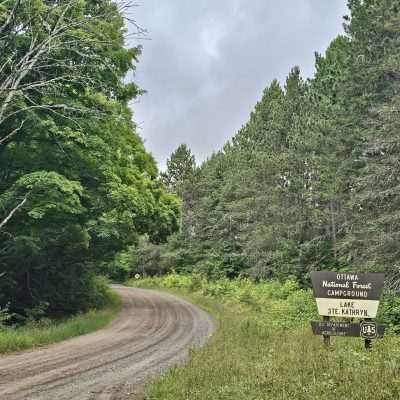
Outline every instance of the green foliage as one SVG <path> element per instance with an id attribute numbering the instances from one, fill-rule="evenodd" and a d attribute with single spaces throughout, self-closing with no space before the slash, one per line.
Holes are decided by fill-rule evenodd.
<path id="1" fill-rule="evenodd" d="M 26 196 L 29 200 L 29 208 L 26 213 L 29 218 L 33 220 L 44 220 L 53 218 L 57 215 L 67 216 L 67 214 L 74 215 L 82 214 L 85 210 L 81 204 L 81 200 L 83 189 L 79 182 L 68 180 L 63 176 L 53 171 L 49 172 L 45 171 L 38 171 L 24 175 L 18 179 L 11 189 L 0 196 L 0 208 L 5 209 L 9 208 L 11 203 L 16 198 Z"/>
<path id="2" fill-rule="evenodd" d="M 182 144 L 172 153 L 170 158 L 167 161 L 167 170 L 162 174 L 162 178 L 165 185 L 170 191 L 177 194 L 182 195 L 183 189 L 185 182 L 191 179 L 195 173 L 196 167 L 195 156 L 191 152 L 191 151 L 186 144 Z"/>
<path id="3" fill-rule="evenodd" d="M 150 241 L 161 244 L 178 228 L 180 207 L 179 199 L 166 192 L 158 176 L 156 164 L 136 132 L 128 102 L 141 93 L 134 83 L 124 79 L 127 73 L 134 70 L 140 48 L 126 48 L 124 41 L 125 29 L 122 3 L 111 1 L 62 1 L 53 3 L 40 0 L 32 2 L 10 0 L 1 3 L 0 21 L 10 21 L 0 26 L 0 206 L 0 308 L 9 303 L 10 311 L 29 319 L 47 303 L 46 315 L 58 316 L 101 306 L 107 299 L 106 283 L 95 276 L 112 271 L 112 276 L 123 280 L 128 276 L 126 256 L 142 235 L 147 235 Z M 13 88 L 8 87 L 10 82 L 16 83 Z M 30 27 L 21 31 L 20 26 Z"/>
<path id="4" fill-rule="evenodd" d="M 307 323 L 313 319 L 319 319 L 317 312 L 315 300 L 311 289 L 302 289 L 296 280 L 288 280 L 282 283 L 275 281 L 263 281 L 256 283 L 248 278 L 231 280 L 226 278 L 209 280 L 206 275 L 197 273 L 191 274 L 179 274 L 174 271 L 164 276 L 140 277 L 140 279 L 131 279 L 126 284 L 137 287 L 169 289 L 201 294 L 203 296 L 213 298 L 222 303 L 248 306 L 263 313 L 268 312 L 270 316 L 269 323 L 278 325 L 287 328 L 294 327 L 299 323 Z M 378 320 L 387 326 L 388 331 L 396 333 L 400 332 L 400 299 L 396 293 L 387 291 L 380 302 Z"/>
<path id="5" fill-rule="evenodd" d="M 104 327 L 111 321 L 122 307 L 122 301 L 118 296 L 108 291 L 106 307 L 98 310 L 91 310 L 83 314 L 77 315 L 61 321 L 55 321 L 44 318 L 37 320 L 31 320 L 22 327 L 17 328 L 5 327 L 0 332 L 0 354 L 41 346 L 89 333 Z"/>
<path id="6" fill-rule="evenodd" d="M 151 400 L 215 399 L 219 400 L 266 399 L 295 399 L 310 400 L 346 398 L 361 400 L 369 398 L 372 392 L 375 399 L 383 400 L 396 400 L 400 393 L 397 371 L 400 360 L 399 337 L 390 334 L 382 340 L 375 340 L 372 352 L 365 352 L 363 340 L 355 338 L 332 338 L 331 351 L 326 351 L 322 343 L 322 338 L 312 334 L 308 321 L 317 317 L 315 301 L 310 290 L 301 290 L 293 280 L 282 284 L 275 282 L 265 282 L 255 284 L 247 280 L 208 282 L 197 275 L 183 276 L 173 274 L 164 278 L 150 278 L 133 282 L 143 287 L 160 287 L 187 298 L 212 314 L 218 327 L 206 347 L 191 352 L 189 359 L 184 366 L 178 366 L 150 383 L 145 389 L 145 398 Z M 393 306 L 381 307 L 381 316 Z M 196 282 L 195 289 L 191 286 Z"/>
<path id="7" fill-rule="evenodd" d="M 7 306 L 0 308 L 0 330 L 5 327 L 5 323 L 6 323 L 10 320 L 11 316 L 9 313 L 9 311 Z"/>
<path id="8" fill-rule="evenodd" d="M 345 17 L 345 33 L 333 40 L 324 55 L 316 54 L 316 74 L 310 79 L 303 81 L 298 66 L 291 70 L 284 85 L 275 80 L 267 87 L 251 114 L 249 120 L 225 146 L 201 165 L 194 175 L 179 178 L 182 182 L 180 195 L 183 203 L 179 246 L 169 242 L 163 251 L 180 254 L 178 270 L 203 272 L 211 279 L 242 277 L 285 280 L 294 278 L 303 286 L 309 285 L 309 272 L 313 270 L 347 268 L 359 271 L 384 271 L 390 281 L 398 281 L 398 269 L 400 228 L 399 199 L 399 145 L 400 119 L 397 111 L 400 105 L 399 90 L 400 86 L 398 37 L 400 32 L 400 12 L 397 0 L 354 1 L 349 2 L 349 16 Z M 182 145 L 171 157 L 175 170 L 184 171 L 191 151 Z"/>
<path id="9" fill-rule="evenodd" d="M 146 237 L 142 237 L 139 242 L 137 248 L 132 249 L 130 262 L 131 260 L 131 274 L 139 274 L 142 276 L 151 275 L 163 275 L 166 271 L 163 267 L 162 259 L 163 255 L 163 246 L 157 245 L 152 244 Z"/>
<path id="10" fill-rule="evenodd" d="M 299 322 L 307 322 L 312 318 L 318 318 L 316 311 L 315 301 L 313 296 L 311 290 L 307 290 L 301 289 L 296 281 L 289 280 L 282 284 L 276 281 L 272 281 L 255 283 L 249 279 L 244 279 L 230 280 L 225 278 L 217 280 L 209 280 L 206 276 L 199 274 L 180 274 L 173 272 L 161 277 L 148 277 L 129 280 L 126 284 L 137 287 L 170 289 L 187 291 L 191 293 L 198 293 L 203 296 L 215 299 L 222 303 L 247 306 L 260 311 L 262 316 L 266 312 L 276 317 L 276 321 L 271 318 L 270 324 L 284 325 L 288 328 Z M 284 313 L 284 319 L 279 315 Z"/>
<path id="11" fill-rule="evenodd" d="M 123 282 L 129 278 L 132 274 L 131 265 L 131 254 L 132 248 L 127 249 L 120 252 L 115 256 L 114 260 L 104 267 L 103 269 L 107 276 L 111 279 L 118 282 Z"/>
<path id="12" fill-rule="evenodd" d="M 392 292 L 387 292 L 384 297 L 380 304 L 379 316 L 379 320 L 387 326 L 391 330 L 398 334 L 400 333 L 400 299 L 397 294 Z"/>
<path id="13" fill-rule="evenodd" d="M 218 323 L 218 329 L 204 349 L 191 352 L 188 362 L 169 371 L 149 384 L 145 389 L 145 398 L 151 400 L 179 400 L 192 399 L 237 400 L 248 399 L 267 400 L 272 399 L 287 400 L 291 399 L 308 400 L 347 398 L 362 400 L 368 398 L 372 392 L 376 400 L 394 400 L 398 398 L 400 390 L 396 372 L 400 357 L 398 349 L 399 338 L 390 337 L 377 343 L 371 353 L 364 352 L 362 340 L 339 338 L 334 342 L 332 351 L 327 352 L 323 347 L 321 337 L 312 336 L 309 327 L 298 325 L 295 331 L 282 329 L 270 324 L 270 315 L 263 315 L 263 324 L 259 324 L 259 312 L 236 306 L 216 304 L 215 301 L 195 295 L 186 295 L 192 300 L 212 313 Z"/>

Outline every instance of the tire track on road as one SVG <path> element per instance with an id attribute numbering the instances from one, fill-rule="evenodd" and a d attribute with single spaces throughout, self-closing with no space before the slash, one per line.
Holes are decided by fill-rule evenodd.
<path id="1" fill-rule="evenodd" d="M 100 331 L 41 348 L 0 357 L 0 398 L 6 400 L 120 400 L 131 399 L 140 386 L 150 378 L 165 369 L 185 359 L 191 347 L 203 345 L 214 329 L 212 320 L 209 315 L 190 303 L 169 294 L 150 290 L 136 289 L 116 285 L 112 287 L 122 296 L 124 306 L 117 318 L 106 328 Z"/>

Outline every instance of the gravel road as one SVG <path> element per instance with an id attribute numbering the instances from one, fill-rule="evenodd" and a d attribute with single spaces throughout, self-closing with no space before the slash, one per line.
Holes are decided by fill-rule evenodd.
<path id="1" fill-rule="evenodd" d="M 150 290 L 127 288 L 116 284 L 113 288 L 121 295 L 124 305 L 120 314 L 108 327 L 100 331 L 41 348 L 0 357 L 0 399 L 5 400 L 118 400 L 133 399 L 145 381 L 169 367 L 185 359 L 190 348 L 203 345 L 213 330 L 213 322 L 209 315 L 192 304 L 168 294 Z"/>

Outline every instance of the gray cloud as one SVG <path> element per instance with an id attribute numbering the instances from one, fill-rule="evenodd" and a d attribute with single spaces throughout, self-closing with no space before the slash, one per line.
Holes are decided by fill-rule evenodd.
<path id="1" fill-rule="evenodd" d="M 261 96 L 263 90 L 275 77 L 283 82 L 293 65 L 299 65 L 305 78 L 311 76 L 314 70 L 314 51 L 323 52 L 334 37 L 342 31 L 342 16 L 347 13 L 346 0 L 196 0 L 143 0 L 135 11 L 135 18 L 140 25 L 147 30 L 150 39 L 143 42 L 143 52 L 137 70 L 135 81 L 148 92 L 132 105 L 140 134 L 145 140 L 147 149 L 152 152 L 162 168 L 172 151 L 181 143 L 187 143 L 196 155 L 198 161 L 202 161 L 214 151 L 219 149 L 247 120 L 252 109 Z"/>

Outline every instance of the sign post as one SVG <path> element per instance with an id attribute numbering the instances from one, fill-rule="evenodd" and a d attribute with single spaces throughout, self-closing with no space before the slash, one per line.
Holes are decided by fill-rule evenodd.
<path id="1" fill-rule="evenodd" d="M 330 342 L 330 336 L 345 336 L 360 337 L 365 340 L 365 348 L 369 350 L 372 346 L 372 339 L 383 337 L 385 327 L 372 320 L 376 317 L 380 299 L 384 284 L 384 274 L 380 273 L 340 273 L 328 271 L 316 271 L 311 273 L 311 278 L 319 314 L 323 317 L 323 321 L 311 321 L 313 333 L 318 335 L 322 335 L 324 339 L 324 345 L 329 348 Z M 355 318 L 361 321 L 357 323 L 350 323 L 346 321 L 332 320 L 332 317 L 339 318 Z"/>
<path id="2" fill-rule="evenodd" d="M 325 334 L 324 336 L 323 334 L 323 341 L 324 345 L 328 350 L 330 346 L 330 335 Z M 323 316 L 323 320 L 325 321 L 329 321 L 330 319 L 330 317 L 328 316 Z"/>

